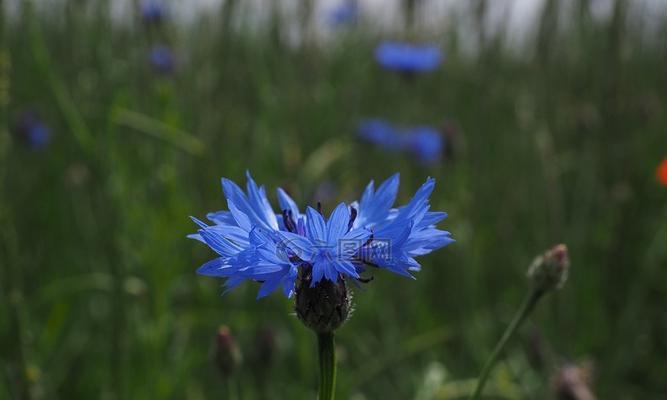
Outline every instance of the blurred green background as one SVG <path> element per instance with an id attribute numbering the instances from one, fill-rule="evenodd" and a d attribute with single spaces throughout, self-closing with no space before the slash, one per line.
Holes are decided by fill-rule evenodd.
<path id="1" fill-rule="evenodd" d="M 325 38 L 311 37 L 312 21 L 318 21 L 310 2 L 299 3 L 300 26 L 276 12 L 259 27 L 232 2 L 189 23 L 144 24 L 135 12 L 122 21 L 112 20 L 105 1 L 71 0 L 35 9 L 25 0 L 3 14 L 0 71 L 0 398 L 63 399 L 313 399 L 317 384 L 316 338 L 292 314 L 292 302 L 277 294 L 255 302 L 257 287 L 249 283 L 222 297 L 220 281 L 195 275 L 195 269 L 213 255 L 205 246 L 184 237 L 196 229 L 188 217 L 227 207 L 218 182 L 222 175 L 244 184 L 246 168 L 274 196 L 277 185 L 286 188 L 301 205 L 322 201 L 325 208 L 358 198 L 369 179 L 380 181 L 397 171 L 401 173 L 400 202 L 405 202 L 428 175 L 438 179 L 431 205 L 451 215 L 441 226 L 452 232 L 458 243 L 420 259 L 424 267 L 413 282 L 386 272 L 355 293 L 355 315 L 338 333 L 339 399 L 463 399 L 527 289 L 525 270 L 533 257 L 559 241 L 568 244 L 573 265 L 565 288 L 542 303 L 511 344 L 489 385 L 490 398 L 550 399 L 550 377 L 563 363 L 589 360 L 594 369 L 592 387 L 600 399 L 658 399 L 666 393 L 667 323 L 667 190 L 655 178 L 655 168 L 667 152 L 667 18 L 654 17 L 649 34 L 627 0 L 610 1 L 610 16 L 601 18 L 590 13 L 591 2 L 547 0 L 523 47 L 511 46 L 503 30 L 477 38 L 474 52 L 461 44 L 472 40 L 461 33 L 480 31 L 487 2 L 479 1 L 468 19 L 445 18 L 438 29 L 420 29 L 419 17 L 388 33 L 373 26 L 372 12 L 352 26 L 339 28 Z M 458 128 L 453 159 L 425 167 L 406 155 L 385 152 L 355 138 L 356 124 L 364 117 L 385 117 L 396 123 L 441 125 L 452 120 Z M 379 68 L 372 57 L 376 44 L 389 38 L 437 43 L 447 57 L 440 70 L 408 80 Z M 53 134 L 49 145 L 38 151 L 28 148 L 13 132 L 14 121 L 24 109 L 36 109 Z M 243 361 L 230 376 L 224 376 L 215 364 L 215 337 L 220 325 L 228 325 L 243 354 Z M 156 73 L 146 60 L 154 43 L 164 43 L 173 50 L 177 65 L 172 74 Z M 306 38 L 297 46 L 288 39 L 294 29 Z"/>

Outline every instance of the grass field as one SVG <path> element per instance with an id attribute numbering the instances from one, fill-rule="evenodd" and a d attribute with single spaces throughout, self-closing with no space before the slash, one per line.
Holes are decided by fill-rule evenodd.
<path id="1" fill-rule="evenodd" d="M 482 365 L 528 289 L 524 273 L 534 256 L 559 242 L 568 244 L 572 265 L 568 284 L 541 304 L 509 345 L 488 386 L 489 398 L 544 399 L 550 396 L 550 375 L 566 362 L 591 361 L 594 371 L 593 389 L 600 399 L 660 399 L 667 391 L 667 310 L 667 190 L 655 179 L 655 169 L 667 152 L 666 21 L 653 37 L 642 33 L 642 22 L 628 17 L 624 0 L 618 0 L 610 20 L 593 19 L 586 13 L 567 15 L 567 25 L 547 10 L 528 49 L 509 51 L 501 36 L 488 39 L 479 54 L 463 54 L 453 25 L 436 34 L 412 33 L 442 46 L 447 58 L 439 71 L 406 79 L 376 66 L 373 48 L 387 36 L 361 26 L 344 30 L 326 45 L 289 46 L 284 39 L 287 28 L 276 21 L 262 30 L 230 29 L 224 14 L 208 15 L 195 25 L 144 25 L 137 19 L 128 25 L 114 25 L 96 1 L 69 1 L 36 15 L 27 4 L 15 16 L 2 18 L 0 183 L 0 398 L 61 399 L 313 399 L 318 385 L 316 339 L 293 315 L 293 302 L 277 294 L 255 302 L 257 285 L 247 284 L 224 296 L 218 280 L 195 275 L 196 268 L 213 256 L 209 249 L 185 237 L 197 228 L 188 218 L 227 207 L 219 184 L 221 175 L 243 184 L 248 169 L 275 201 L 275 187 L 285 187 L 301 205 L 321 203 L 328 212 L 340 201 L 357 199 L 370 179 L 379 182 L 400 171 L 402 204 L 429 175 L 438 180 L 431 205 L 451 215 L 442 225 L 458 242 L 420 260 L 424 266 L 414 282 L 383 271 L 354 295 L 355 314 L 338 333 L 338 399 L 465 399 Z M 450 120 L 458 126 L 453 158 L 428 167 L 403 154 L 384 151 L 356 139 L 356 123 L 373 116 L 401 124 L 439 126 Z M 41 150 L 31 149 L 13 133 L 15 120 L 26 109 L 36 110 L 52 132 L 51 142 Z M 243 362 L 231 375 L 223 378 L 213 359 L 218 326 L 227 324 L 242 350 Z M 177 63 L 172 74 L 156 73 L 147 62 L 148 49 L 157 42 L 171 46 Z"/>

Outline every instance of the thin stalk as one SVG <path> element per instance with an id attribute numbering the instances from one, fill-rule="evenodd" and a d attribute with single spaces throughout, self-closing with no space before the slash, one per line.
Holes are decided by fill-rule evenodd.
<path id="1" fill-rule="evenodd" d="M 6 349 L 6 355 L 10 359 L 9 378 L 9 391 L 15 399 L 30 400 L 32 396 L 31 383 L 27 375 L 28 367 L 25 351 L 25 321 L 27 313 L 23 290 L 23 276 L 20 261 L 17 237 L 13 224 L 9 219 L 9 202 L 5 203 L 5 192 L 0 193 L 0 294 L 8 312 L 8 318 L 11 328 L 5 341 L 9 343 Z M 11 74 L 11 55 L 9 49 L 8 29 L 6 24 L 4 0 L 0 0 L 0 164 L 4 167 L 0 172 L 0 188 L 7 188 L 8 160 L 10 141 L 9 110 L 10 101 Z M 5 348 L 0 355 L 4 358 Z"/>
<path id="2" fill-rule="evenodd" d="M 319 333 L 318 336 L 319 358 L 320 364 L 320 377 L 319 400 L 333 400 L 335 396 L 336 366 L 334 335 L 332 331 L 328 333 Z"/>
<path id="3" fill-rule="evenodd" d="M 42 74 L 50 88 L 55 98 L 57 104 L 70 130 L 74 135 L 81 148 L 88 154 L 92 153 L 94 145 L 93 137 L 80 112 L 77 105 L 72 98 L 65 83 L 60 78 L 51 64 L 51 60 L 39 24 L 38 17 L 36 16 L 33 4 L 29 1 L 27 5 L 29 12 L 28 29 L 30 44 L 35 61 Z"/>
<path id="4" fill-rule="evenodd" d="M 526 318 L 532 311 L 544 293 L 543 291 L 533 288 L 528 294 L 508 327 L 499 341 L 496 345 L 491 355 L 484 366 L 477 381 L 475 390 L 469 399 L 472 400 L 478 400 L 492 369 L 508 342 L 521 325 Z"/>

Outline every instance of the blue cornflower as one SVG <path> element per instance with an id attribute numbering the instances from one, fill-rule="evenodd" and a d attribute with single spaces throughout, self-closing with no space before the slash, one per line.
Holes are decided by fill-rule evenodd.
<path id="1" fill-rule="evenodd" d="M 351 24 L 357 21 L 360 12 L 358 4 L 355 0 L 344 0 L 342 3 L 330 10 L 327 16 L 327 21 L 330 26 L 335 27 L 341 26 L 347 24 Z"/>
<path id="2" fill-rule="evenodd" d="M 288 298 L 307 287 L 318 287 L 321 282 L 328 281 L 336 284 L 347 279 L 362 279 L 360 274 L 370 267 L 385 269 L 406 276 L 420 268 L 415 258 L 452 243 L 449 232 L 437 229 L 435 225 L 446 217 L 446 213 L 429 211 L 429 197 L 436 183 L 430 177 L 407 205 L 393 209 L 399 185 L 399 174 L 392 176 L 375 191 L 373 181 L 368 185 L 360 201 L 350 204 L 340 203 L 326 219 L 320 210 L 308 206 L 303 214 L 291 197 L 283 189 L 278 189 L 278 198 L 282 212 L 274 213 L 267 198 L 265 188 L 257 185 L 248 172 L 246 193 L 230 180 L 222 178 L 223 190 L 229 210 L 211 213 L 206 216 L 214 224 L 210 225 L 193 218 L 200 228 L 198 233 L 189 236 L 205 243 L 217 253 L 218 257 L 206 263 L 197 270 L 202 275 L 227 278 L 226 286 L 228 290 L 247 280 L 262 282 L 257 298 L 267 295 L 281 287 Z"/>
<path id="3" fill-rule="evenodd" d="M 164 45 L 155 45 L 150 49 L 149 56 L 149 60 L 152 67 L 157 71 L 161 73 L 168 74 L 172 73 L 174 69 L 175 65 L 175 61 L 174 56 L 172 50 L 168 46 Z"/>
<path id="4" fill-rule="evenodd" d="M 140 10 L 142 18 L 145 22 L 150 23 L 157 23 L 161 22 L 166 15 L 166 11 L 164 5 L 161 1 L 157 0 L 143 0 L 140 5 Z"/>
<path id="5" fill-rule="evenodd" d="M 375 56 L 378 63 L 384 68 L 389 70 L 407 73 L 429 72 L 437 69 L 442 62 L 443 58 L 442 52 L 438 47 L 431 45 L 414 45 L 405 43 L 391 42 L 384 42 L 378 46 L 375 52 Z"/>
<path id="6" fill-rule="evenodd" d="M 440 160 L 443 150 L 446 145 L 442 134 L 437 130 L 431 127 L 424 126 L 420 126 L 410 129 L 403 137 L 403 147 L 408 151 L 415 155 L 420 161 L 427 164 L 434 163 Z"/>
<path id="7" fill-rule="evenodd" d="M 389 123 L 383 120 L 377 119 L 368 119 L 360 122 L 357 131 L 359 137 L 373 144 L 389 150 L 396 150 L 400 149 L 402 144 L 399 132 Z"/>
<path id="8" fill-rule="evenodd" d="M 434 163 L 440 160 L 446 145 L 445 139 L 438 129 L 426 126 L 406 127 L 395 126 L 388 122 L 376 119 L 370 119 L 361 121 L 357 130 L 359 137 L 369 142 L 388 150 L 400 150 L 410 153 L 423 163 L 428 164 Z"/>
<path id="9" fill-rule="evenodd" d="M 15 127 L 15 131 L 19 138 L 25 142 L 31 149 L 41 149 L 47 146 L 51 138 L 51 133 L 49 128 L 38 116 L 34 111 L 25 111 L 20 114 Z"/>

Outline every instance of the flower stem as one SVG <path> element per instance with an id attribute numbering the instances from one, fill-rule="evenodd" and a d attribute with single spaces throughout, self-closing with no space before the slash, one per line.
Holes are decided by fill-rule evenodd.
<path id="1" fill-rule="evenodd" d="M 333 400 L 335 396 L 336 364 L 334 338 L 333 332 L 327 333 L 318 333 L 319 360 L 320 362 L 320 377 L 319 400 Z"/>
<path id="2" fill-rule="evenodd" d="M 543 291 L 533 288 L 528 294 L 520 308 L 515 315 L 513 319 L 494 349 L 491 355 L 484 366 L 477 381 L 475 390 L 469 399 L 474 400 L 479 399 L 480 395 L 493 367 L 509 341 L 528 315 L 529 315 L 544 293 Z"/>

